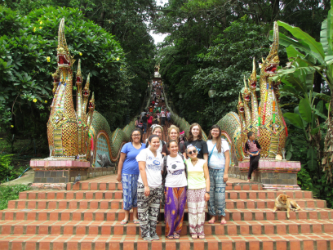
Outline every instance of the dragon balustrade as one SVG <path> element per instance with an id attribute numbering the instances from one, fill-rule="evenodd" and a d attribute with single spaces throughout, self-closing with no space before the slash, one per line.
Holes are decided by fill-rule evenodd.
<path id="1" fill-rule="evenodd" d="M 57 63 L 57 67 L 56 72 L 52 75 L 53 79 L 53 92 L 54 96 L 51 106 L 51 110 L 47 126 L 47 134 L 50 153 L 50 157 L 42 160 L 31 160 L 31 166 L 35 171 L 35 183 L 70 182 L 79 172 L 83 179 L 88 178 L 92 168 L 97 169 L 103 167 L 112 167 L 112 162 L 116 162 L 119 159 L 121 146 L 130 139 L 130 133 L 135 127 L 134 120 L 122 129 L 116 129 L 112 134 L 107 120 L 95 109 L 95 100 L 93 92 L 90 99 L 90 76 L 88 75 L 84 88 L 80 61 L 79 59 L 75 80 L 73 77 L 73 68 L 75 61 L 71 55 L 66 42 L 65 33 L 65 22 L 64 17 L 60 22 L 58 34 Z M 76 82 L 76 111 L 74 107 L 73 92 L 73 79 Z"/>
<path id="2" fill-rule="evenodd" d="M 278 104 L 279 98 L 278 85 L 281 83 L 272 81 L 270 77 L 274 76 L 279 63 L 278 51 L 279 43 L 278 25 L 274 23 L 274 32 L 273 43 L 269 54 L 266 59 L 262 59 L 259 85 L 260 89 L 260 104 L 258 104 L 258 98 L 256 93 L 257 85 L 256 68 L 255 59 L 253 59 L 253 70 L 248 81 L 244 78 L 244 87 L 241 91 L 237 107 L 238 115 L 233 112 L 231 112 L 221 119 L 218 123 L 221 127 L 233 140 L 233 144 L 238 162 L 247 158 L 244 154 L 243 149 L 247 139 L 247 133 L 251 131 L 257 134 L 259 142 L 262 148 L 260 157 L 273 159 L 278 155 L 282 156 L 288 134 L 286 125 L 280 108 Z"/>
<path id="3" fill-rule="evenodd" d="M 286 140 L 288 133 L 286 124 L 279 106 L 279 82 L 272 81 L 270 77 L 274 76 L 279 63 L 278 51 L 279 45 L 279 33 L 277 23 L 274 23 L 274 28 L 273 43 L 266 59 L 262 59 L 259 82 L 260 96 L 256 95 L 257 85 L 256 62 L 253 58 L 253 70 L 248 80 L 244 79 L 244 88 L 240 91 L 237 107 L 237 113 L 231 111 L 216 123 L 222 128 L 222 136 L 228 141 L 231 146 L 231 153 L 232 167 L 230 173 L 234 173 L 237 177 L 246 178 L 249 165 L 249 157 L 245 154 L 244 149 L 245 144 L 248 140 L 247 136 L 248 132 L 254 132 L 257 136 L 262 149 L 261 152 L 261 159 L 259 163 L 259 171 L 255 176 L 255 180 L 261 182 L 265 188 L 299 189 L 297 182 L 297 173 L 300 169 L 300 163 L 283 160 Z M 178 126 L 188 134 L 190 125 L 187 121 L 180 117 L 171 110 L 167 103 L 166 104 L 172 114 L 172 119 Z M 207 137 L 203 131 L 205 141 Z M 260 98 L 260 104 L 258 101 L 259 96 Z M 166 103 L 168 99 L 165 97 Z"/>

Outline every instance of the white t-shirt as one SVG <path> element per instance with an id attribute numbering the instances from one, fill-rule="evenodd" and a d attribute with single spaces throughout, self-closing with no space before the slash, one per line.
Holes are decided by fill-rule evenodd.
<path id="1" fill-rule="evenodd" d="M 209 168 L 216 169 L 221 169 L 225 167 L 225 159 L 224 154 L 225 152 L 230 150 L 230 148 L 228 143 L 226 140 L 222 139 L 221 149 L 221 153 L 219 153 L 215 145 L 215 149 L 213 144 L 211 139 L 207 141 L 208 152 L 208 156 L 210 155 L 214 147 L 214 150 L 209 160 L 208 164 Z"/>
<path id="2" fill-rule="evenodd" d="M 163 111 L 161 111 L 160 115 L 161 113 L 161 117 L 165 117 L 165 112 Z"/>
<path id="3" fill-rule="evenodd" d="M 152 188 L 156 188 L 162 185 L 162 176 L 161 172 L 163 168 L 163 161 L 162 154 L 158 152 L 157 153 L 156 158 L 154 155 L 148 148 L 141 150 L 139 154 L 137 155 L 136 159 L 138 162 L 142 161 L 146 163 L 146 167 L 145 169 L 147 178 L 148 186 Z M 141 176 L 141 172 L 140 172 L 138 180 L 138 182 L 143 183 Z"/>
<path id="4" fill-rule="evenodd" d="M 165 184 L 166 187 L 173 187 L 171 188 L 182 187 L 187 186 L 187 181 L 185 173 L 185 165 L 181 156 L 177 154 L 177 157 L 172 157 L 169 155 L 165 157 L 167 157 L 167 165 L 166 169 L 167 173 Z"/>

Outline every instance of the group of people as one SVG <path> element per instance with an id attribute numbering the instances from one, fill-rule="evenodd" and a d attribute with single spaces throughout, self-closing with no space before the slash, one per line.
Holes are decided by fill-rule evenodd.
<path id="1" fill-rule="evenodd" d="M 162 87 L 162 83 L 158 82 L 159 81 L 154 81 L 152 84 L 153 90 L 151 93 L 151 101 L 150 105 L 148 109 L 144 109 L 140 116 L 138 116 L 135 122 L 135 123 L 136 128 L 142 129 L 144 134 L 145 134 L 150 127 L 151 129 L 153 124 L 158 124 L 163 126 L 166 124 L 166 120 L 169 122 L 171 118 L 171 114 L 170 113 L 165 107 L 164 99 L 162 93 L 163 89 Z"/>
<path id="2" fill-rule="evenodd" d="M 153 114 L 149 112 L 145 112 L 147 111 L 145 109 L 141 116 L 138 116 L 135 122 L 135 126 L 143 131 L 144 135 L 146 133 L 148 129 L 155 127 L 155 125 L 161 125 L 163 128 L 165 125 L 169 125 L 171 120 L 171 113 L 167 110 L 166 109 L 159 112 Z"/>
<path id="3" fill-rule="evenodd" d="M 157 124 L 152 130 L 152 135 L 147 139 L 147 143 L 143 143 L 141 129 L 135 129 L 131 135 L 131 141 L 123 146 L 118 166 L 118 173 L 117 180 L 122 182 L 123 192 L 123 207 L 125 211 L 125 217 L 121 224 L 127 224 L 129 220 L 129 211 L 133 208 L 133 222 L 140 225 L 142 239 L 147 240 L 159 240 L 156 230 L 161 204 L 164 205 L 165 235 L 168 239 L 178 239 L 183 226 L 184 213 L 186 204 L 188 208 L 189 231 L 193 239 L 200 238 L 205 238 L 204 227 L 206 202 L 208 202 L 208 212 L 210 216 L 208 223 L 213 224 L 218 220 L 218 216 L 221 216 L 221 224 L 226 224 L 225 211 L 225 192 L 230 160 L 230 149 L 227 141 L 221 138 L 221 130 L 218 125 L 214 125 L 209 132 L 209 138 L 207 142 L 203 140 L 200 124 L 194 123 L 190 128 L 187 142 L 180 141 L 180 132 L 178 127 L 171 125 L 168 130 L 168 143 L 162 140 L 163 127 Z"/>

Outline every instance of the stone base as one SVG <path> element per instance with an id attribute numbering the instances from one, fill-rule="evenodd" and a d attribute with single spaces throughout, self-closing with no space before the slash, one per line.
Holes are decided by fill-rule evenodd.
<path id="1" fill-rule="evenodd" d="M 31 185 L 31 189 L 34 190 L 67 190 L 66 188 L 66 184 L 64 183 L 34 183 Z"/>
<path id="2" fill-rule="evenodd" d="M 260 159 L 259 162 L 258 169 L 252 173 L 252 180 L 263 184 L 263 189 L 287 189 L 298 190 L 300 189 L 297 183 L 297 174 L 300 170 L 301 166 L 300 162 L 290 161 L 280 161 L 268 159 Z M 232 170 L 233 177 L 242 179 L 247 181 L 247 177 L 250 161 L 243 161 L 238 163 L 240 164 Z"/>
<path id="3" fill-rule="evenodd" d="M 74 182 L 76 176 L 81 175 L 81 181 L 87 180 L 89 178 L 113 174 L 115 173 L 115 167 L 101 168 L 92 168 L 89 161 L 69 159 L 33 159 L 29 162 L 31 167 L 35 172 L 34 183 L 36 184 L 35 188 L 41 189 L 45 189 L 47 185 L 49 190 L 51 186 L 49 184 L 59 183 L 60 184 L 65 184 L 70 182 Z"/>
<path id="4" fill-rule="evenodd" d="M 37 160 L 33 159 L 29 162 L 31 167 L 35 172 L 34 183 L 64 183 L 73 182 L 76 176 L 81 175 L 81 180 L 86 180 L 88 177 L 87 173 L 90 166 L 90 162 L 88 161 L 68 159 L 41 159 Z"/>
<path id="5" fill-rule="evenodd" d="M 114 167 L 100 168 L 89 168 L 88 171 L 88 178 L 93 178 L 101 176 L 110 175 L 115 174 L 116 172 L 116 170 L 115 165 Z"/>
<path id="6" fill-rule="evenodd" d="M 281 185 L 267 184 L 263 184 L 263 189 L 268 190 L 301 190 L 301 188 L 297 185 Z"/>

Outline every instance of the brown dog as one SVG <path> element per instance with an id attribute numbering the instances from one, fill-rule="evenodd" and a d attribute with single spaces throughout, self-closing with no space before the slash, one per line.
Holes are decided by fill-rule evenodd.
<path id="1" fill-rule="evenodd" d="M 278 210 L 288 211 L 287 212 L 287 218 L 289 219 L 290 217 L 289 212 L 290 210 L 294 211 L 298 211 L 301 210 L 301 207 L 293 200 L 287 195 L 283 194 L 281 194 L 276 198 L 275 203 L 275 205 L 273 211 L 274 212 Z"/>

